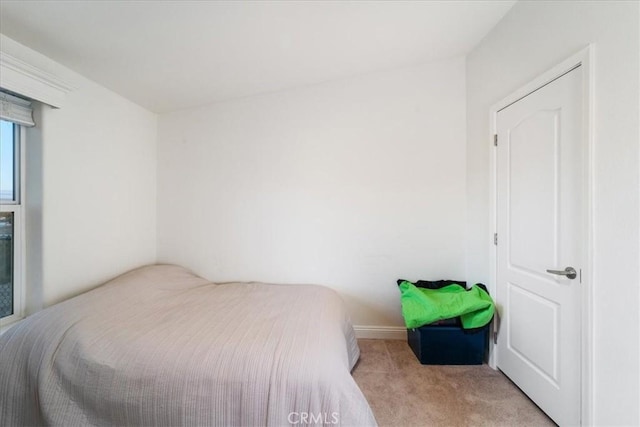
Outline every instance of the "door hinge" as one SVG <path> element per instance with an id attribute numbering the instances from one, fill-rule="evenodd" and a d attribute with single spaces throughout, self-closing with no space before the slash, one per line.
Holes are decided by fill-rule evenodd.
<path id="1" fill-rule="evenodd" d="M 494 146 L 497 146 L 498 144 L 498 135 L 496 134 L 494 134 L 493 143 Z"/>
<path id="2" fill-rule="evenodd" d="M 497 331 L 493 331 L 493 340 L 494 344 L 498 345 L 497 344 L 498 342 L 498 333 Z"/>
<path id="3" fill-rule="evenodd" d="M 497 245 L 498 243 L 498 237 L 497 233 L 494 233 L 494 239 L 493 237 L 494 243 L 494 245 Z"/>

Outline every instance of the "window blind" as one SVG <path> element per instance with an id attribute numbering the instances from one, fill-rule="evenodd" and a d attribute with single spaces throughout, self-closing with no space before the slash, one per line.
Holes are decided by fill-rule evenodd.
<path id="1" fill-rule="evenodd" d="M 32 116 L 32 110 L 30 101 L 4 92 L 0 92 L 0 119 L 12 122 L 21 125 L 29 127 L 35 126 Z"/>

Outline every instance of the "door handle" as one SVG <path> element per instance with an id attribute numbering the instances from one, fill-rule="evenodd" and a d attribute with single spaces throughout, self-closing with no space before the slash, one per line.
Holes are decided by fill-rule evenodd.
<path id="1" fill-rule="evenodd" d="M 575 279 L 577 276 L 577 271 L 572 267 L 567 267 L 563 270 L 553 270 L 547 269 L 546 272 L 557 275 L 561 275 L 565 276 L 569 279 Z"/>

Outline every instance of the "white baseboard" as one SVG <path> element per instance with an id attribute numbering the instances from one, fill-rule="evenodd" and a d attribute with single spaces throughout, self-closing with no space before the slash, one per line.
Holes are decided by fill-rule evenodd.
<path id="1" fill-rule="evenodd" d="M 356 337 L 360 339 L 380 339 L 403 340 L 407 340 L 407 332 L 406 328 L 398 326 L 380 326 L 358 325 L 354 325 Z"/>

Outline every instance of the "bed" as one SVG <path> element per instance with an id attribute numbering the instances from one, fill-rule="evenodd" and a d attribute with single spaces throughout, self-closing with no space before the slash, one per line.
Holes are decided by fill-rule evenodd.
<path id="1" fill-rule="evenodd" d="M 339 296 L 327 287 L 308 285 L 275 285 L 259 283 L 212 283 L 179 266 L 153 265 L 128 272 L 91 291 L 50 307 L 28 318 L 0 336 L 0 425 L 34 425 L 239 426 L 315 424 L 374 426 L 376 421 L 366 400 L 350 373 L 360 354 L 352 327 Z"/>

